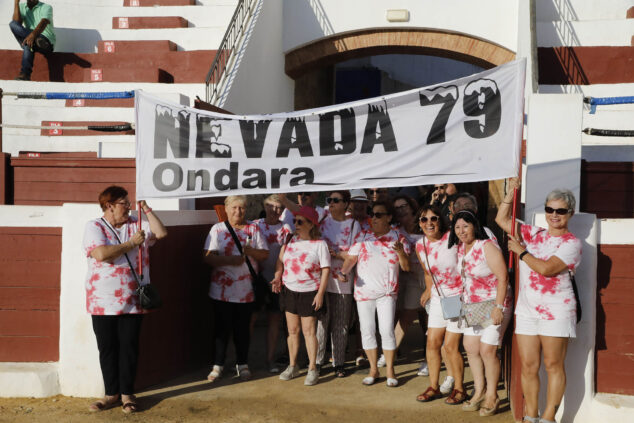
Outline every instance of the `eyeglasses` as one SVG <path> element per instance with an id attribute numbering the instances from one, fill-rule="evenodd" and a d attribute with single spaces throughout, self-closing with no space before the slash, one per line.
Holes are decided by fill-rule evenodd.
<path id="1" fill-rule="evenodd" d="M 389 215 L 389 213 L 385 212 L 376 212 L 370 211 L 368 214 L 370 218 L 374 218 L 375 217 L 378 219 L 380 219 L 384 217 Z"/>
<path id="2" fill-rule="evenodd" d="M 328 197 L 327 196 L 326 201 L 328 204 L 332 203 L 337 204 L 341 202 L 344 202 L 344 200 L 339 198 L 332 197 Z"/>
<path id="3" fill-rule="evenodd" d="M 130 208 L 131 204 L 132 203 L 128 200 L 121 200 L 123 201 L 118 201 L 113 203 L 116 204 L 123 205 L 125 207 Z"/>
<path id="4" fill-rule="evenodd" d="M 273 210 L 284 210 L 285 207 L 281 205 L 276 205 L 268 203 L 267 204 L 266 202 L 265 207 Z"/>
<path id="5" fill-rule="evenodd" d="M 420 222 L 425 223 L 429 220 L 429 221 L 433 222 L 437 222 L 439 219 L 439 217 L 437 216 L 432 216 L 429 218 L 425 216 L 424 216 L 420 218 Z"/>
<path id="6" fill-rule="evenodd" d="M 562 216 L 567 214 L 571 211 L 569 209 L 565 208 L 559 208 L 555 209 L 551 207 L 547 206 L 545 206 L 544 210 L 546 214 L 550 214 L 555 213 L 558 215 L 562 215 Z"/>
<path id="7" fill-rule="evenodd" d="M 295 226 L 299 226 L 303 225 L 304 221 L 305 220 L 299 219 L 294 219 L 293 222 Z"/>

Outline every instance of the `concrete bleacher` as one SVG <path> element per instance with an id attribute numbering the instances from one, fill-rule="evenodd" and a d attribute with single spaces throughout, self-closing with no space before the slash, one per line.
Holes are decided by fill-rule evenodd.
<path id="1" fill-rule="evenodd" d="M 0 2 L 0 15 L 9 17 L 0 26 L 0 59 L 4 64 L 0 69 L 0 87 L 5 92 L 106 92 L 142 89 L 180 104 L 191 106 L 196 96 L 204 97 L 206 75 L 237 4 L 236 0 L 119 0 L 48 0 L 53 7 L 57 41 L 54 53 L 46 57 L 37 53 L 31 82 L 13 81 L 20 68 L 21 51 L 8 26 L 14 2 Z M 134 122 L 134 99 L 106 100 L 28 100 L 5 95 L 2 101 L 2 120 L 4 124 L 23 125 L 41 125 L 56 121 L 65 126 L 81 123 L 85 125 L 102 125 L 114 122 Z M 134 157 L 134 134 L 129 132 L 98 134 L 92 132 L 62 131 L 62 135 L 49 135 L 49 131 L 38 129 L 3 128 L 2 151 L 16 157 L 20 151 L 63 152 L 96 152 L 99 157 Z M 120 18 L 125 18 L 128 28 L 120 28 Z"/>

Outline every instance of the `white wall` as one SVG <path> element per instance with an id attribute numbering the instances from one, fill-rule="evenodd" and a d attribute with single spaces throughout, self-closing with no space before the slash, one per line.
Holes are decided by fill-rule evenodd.
<path id="1" fill-rule="evenodd" d="M 525 216 L 530 217 L 534 213 L 542 211 L 545 197 L 553 188 L 565 188 L 571 190 L 579 201 L 580 187 L 581 155 L 581 129 L 583 106 L 581 94 L 533 94 L 529 101 L 528 124 L 526 150 L 525 205 L 526 203 Z"/>
<path id="2" fill-rule="evenodd" d="M 482 1 L 460 0 L 443 1 L 429 0 L 306 0 L 302 1 L 292 0 L 284 0 L 283 51 L 287 52 L 319 39 L 336 34 L 372 28 L 423 28 L 438 29 L 444 31 L 468 34 L 491 42 L 515 51 L 517 46 L 517 24 L 518 0 L 492 0 Z M 410 14 L 410 22 L 390 23 L 386 18 L 387 9 L 408 9 Z"/>
<path id="3" fill-rule="evenodd" d="M 224 95 L 214 104 L 236 114 L 258 114 L 293 111 L 294 107 L 294 82 L 284 72 L 285 57 L 282 48 L 283 0 L 258 0 L 255 6 L 254 16 L 249 26 L 246 30 L 245 40 L 236 53 L 237 66 L 232 67 L 225 77 L 228 84 L 223 88 Z"/>

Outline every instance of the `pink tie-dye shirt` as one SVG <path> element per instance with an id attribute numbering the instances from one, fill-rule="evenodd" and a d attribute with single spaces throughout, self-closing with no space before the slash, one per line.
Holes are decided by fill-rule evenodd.
<path id="1" fill-rule="evenodd" d="M 271 225 L 267 223 L 265 219 L 259 219 L 254 221 L 258 226 L 261 234 L 264 238 L 268 246 L 269 251 L 269 255 L 265 261 L 261 262 L 261 273 L 268 283 L 273 280 L 275 272 L 275 268 L 281 248 L 287 237 L 292 231 L 290 226 L 281 222 Z"/>
<path id="2" fill-rule="evenodd" d="M 569 318 L 576 318 L 576 303 L 568 269 L 574 274 L 581 260 L 582 254 L 582 245 L 580 240 L 570 233 L 559 236 L 551 236 L 546 229 L 529 225 L 521 225 L 520 232 L 528 252 L 533 256 L 542 260 L 547 260 L 553 256 L 557 256 L 568 268 L 555 276 L 551 277 L 544 276 L 532 270 L 524 261 L 520 261 L 520 280 L 517 306 L 515 314 L 522 316 L 550 320 Z"/>
<path id="3" fill-rule="evenodd" d="M 484 246 L 488 243 L 492 243 L 496 248 L 501 249 L 494 239 L 486 239 L 484 240 L 476 240 L 471 249 L 465 255 L 465 248 L 463 243 L 458 245 L 457 258 L 458 258 L 457 269 L 463 280 L 464 287 L 463 300 L 466 303 L 477 303 L 490 300 L 495 300 L 497 295 L 498 279 L 490 268 L 485 257 Z M 504 307 L 510 307 L 512 303 L 511 290 L 507 286 L 507 293 L 504 302 Z"/>
<path id="4" fill-rule="evenodd" d="M 364 301 L 373 300 L 386 296 L 397 296 L 400 265 L 398 256 L 394 248 L 395 241 L 400 241 L 403 245 L 405 253 L 409 255 L 411 251 L 410 244 L 404 236 L 392 228 L 387 234 L 377 238 L 372 231 L 363 231 L 359 233 L 355 242 L 349 251 L 350 256 L 358 256 L 356 268 L 357 274 L 355 281 L 354 297 L 356 301 Z"/>
<path id="5" fill-rule="evenodd" d="M 119 242 L 108 226 L 100 219 L 95 219 L 88 222 L 85 227 L 83 242 L 83 248 L 88 260 L 88 268 L 85 286 L 86 292 L 86 307 L 89 314 L 96 315 L 115 315 L 144 313 L 138 302 L 138 297 L 135 292 L 138 286 L 131 269 L 124 255 L 120 256 L 111 263 L 94 259 L 90 254 L 94 249 L 101 246 L 117 245 Z M 143 284 L 150 283 L 149 258 L 149 246 L 153 244 L 154 237 L 147 221 L 142 221 L 142 227 L 146 235 L 146 241 L 140 246 L 143 250 Z M 137 217 L 129 216 L 128 221 L 119 228 L 113 228 L 122 243 L 128 242 L 138 229 Z M 139 248 L 135 248 L 126 254 L 137 272 L 138 252 Z"/>
<path id="6" fill-rule="evenodd" d="M 254 293 L 252 287 L 252 277 L 247 266 L 245 262 L 239 266 L 220 266 L 212 268 L 209 296 L 216 300 L 235 303 L 249 303 L 254 301 Z M 241 255 L 225 223 L 221 222 L 216 224 L 211 228 L 204 245 L 204 250 L 215 251 L 221 256 Z M 268 249 L 267 245 L 255 223 L 249 222 L 241 229 L 233 228 L 244 249 L 248 236 L 251 240 L 251 247 L 258 249 Z M 256 272 L 258 271 L 258 264 L 251 256 L 249 259 Z"/>
<path id="7" fill-rule="evenodd" d="M 320 228 L 323 237 L 329 247 L 337 252 L 341 251 L 347 252 L 351 246 L 355 238 L 360 231 L 360 224 L 350 217 L 342 221 L 337 221 L 329 215 L 322 221 Z M 332 258 L 331 263 L 331 268 L 327 290 L 329 292 L 343 294 L 352 294 L 352 277 L 346 282 L 341 282 L 334 276 L 339 273 L 343 264 L 343 260 Z"/>
<path id="8" fill-rule="evenodd" d="M 322 268 L 329 268 L 331 264 L 331 257 L 329 253 L 327 243 L 323 240 L 302 240 L 295 236 L 286 246 L 283 257 L 283 261 L 284 269 L 282 277 L 282 281 L 284 285 L 288 289 L 295 292 L 313 292 L 319 289 L 321 282 L 321 272 Z"/>
<path id="9" fill-rule="evenodd" d="M 462 291 L 462 280 L 457 269 L 457 247 L 455 244 L 452 248 L 448 248 L 448 241 L 450 233 L 449 231 L 444 234 L 440 240 L 432 242 L 427 238 L 418 240 L 416 244 L 416 249 L 425 268 L 427 268 L 427 259 L 441 294 L 445 297 L 459 295 Z M 436 286 L 432 286 L 432 297 L 438 297 L 439 295 Z M 427 258 L 425 254 L 425 245 L 427 248 Z"/>

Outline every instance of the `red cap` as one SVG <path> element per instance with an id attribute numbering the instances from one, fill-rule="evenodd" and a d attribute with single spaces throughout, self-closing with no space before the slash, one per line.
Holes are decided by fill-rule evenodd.
<path id="1" fill-rule="evenodd" d="M 318 225 L 319 221 L 319 217 L 317 212 L 315 208 L 308 206 L 302 206 L 299 211 L 295 212 L 294 215 L 297 216 L 303 216 L 315 225 Z"/>

